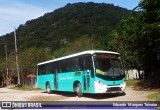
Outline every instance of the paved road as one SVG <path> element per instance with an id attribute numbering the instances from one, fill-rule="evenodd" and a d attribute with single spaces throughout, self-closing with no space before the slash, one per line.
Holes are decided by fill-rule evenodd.
<path id="1" fill-rule="evenodd" d="M 80 98 L 77 97 L 75 93 L 57 92 L 50 94 L 48 94 L 40 90 L 28 91 L 14 90 L 6 88 L 0 88 L 0 101 L 154 101 L 145 97 L 152 93 L 153 92 L 143 91 L 137 91 L 135 90 L 131 87 L 127 87 L 124 95 L 110 94 L 104 94 L 98 95 L 84 94 L 84 96 Z"/>

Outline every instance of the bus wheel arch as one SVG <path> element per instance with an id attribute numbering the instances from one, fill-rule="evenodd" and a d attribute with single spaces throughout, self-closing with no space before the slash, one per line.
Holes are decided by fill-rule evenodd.
<path id="1" fill-rule="evenodd" d="M 47 81 L 46 84 L 46 90 L 48 94 L 52 93 L 51 88 L 49 81 Z"/>
<path id="2" fill-rule="evenodd" d="M 82 87 L 81 83 L 79 81 L 75 81 L 73 85 L 74 92 L 77 92 L 78 97 L 82 97 L 83 96 Z"/>

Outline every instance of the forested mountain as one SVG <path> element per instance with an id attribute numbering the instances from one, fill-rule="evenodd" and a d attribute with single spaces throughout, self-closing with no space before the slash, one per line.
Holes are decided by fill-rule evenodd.
<path id="1" fill-rule="evenodd" d="M 100 40 L 101 37 L 106 35 L 111 32 L 111 30 L 115 28 L 122 18 L 128 15 L 129 11 L 125 9 L 115 6 L 111 4 L 106 4 L 102 3 L 100 4 L 89 2 L 91 3 L 82 3 L 68 4 L 64 7 L 56 10 L 50 13 L 47 13 L 43 16 L 33 20 L 27 21 L 24 25 L 20 25 L 17 30 L 18 46 L 20 49 L 24 49 L 32 47 L 47 47 L 54 51 L 58 49 L 68 43 L 72 42 L 78 38 L 83 37 L 81 36 L 86 36 L 90 39 L 91 38 L 94 40 Z M 7 35 L 0 37 L 0 42 L 6 42 L 11 50 L 14 48 L 14 40 L 13 33 L 12 33 L 7 34 Z"/>
<path id="2" fill-rule="evenodd" d="M 43 61 L 55 58 L 73 53 L 91 49 L 99 49 L 103 50 L 108 49 L 107 45 L 110 40 L 110 34 L 117 26 L 123 18 L 128 16 L 130 12 L 129 10 L 109 4 L 101 3 L 96 3 L 91 2 L 87 3 L 79 3 L 69 4 L 50 13 L 46 13 L 45 15 L 33 20 L 27 21 L 26 23 L 19 26 L 16 31 L 17 33 L 17 40 L 18 48 L 19 62 L 21 77 L 28 73 L 35 73 L 36 68 L 36 64 Z M 0 43 L 7 43 L 8 47 L 8 59 L 9 77 L 16 75 L 15 57 L 14 42 L 14 33 L 12 32 L 0 37 Z M 6 77 L 5 75 L 6 71 L 6 67 L 4 47 L 1 44 L 0 49 L 0 76 Z"/>

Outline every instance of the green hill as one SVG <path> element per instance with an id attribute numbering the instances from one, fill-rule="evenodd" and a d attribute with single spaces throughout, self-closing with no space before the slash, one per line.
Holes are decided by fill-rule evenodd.
<path id="1" fill-rule="evenodd" d="M 17 30 L 18 46 L 20 49 L 24 49 L 32 47 L 47 47 L 54 51 L 55 50 L 62 47 L 66 44 L 75 40 L 80 37 L 85 36 L 89 36 L 87 37 L 96 40 L 101 38 L 99 37 L 106 36 L 109 32 L 110 34 L 111 30 L 115 28 L 122 18 L 129 14 L 129 11 L 125 9 L 118 7 L 115 6 L 111 4 L 107 4 L 101 3 L 101 4 L 89 2 L 90 3 L 82 3 L 68 4 L 64 7 L 56 10 L 50 13 L 47 13 L 43 16 L 33 20 L 27 21 L 24 25 L 20 25 Z M 13 32 L 1 37 L 0 38 L 0 42 L 4 42 L 8 43 L 9 51 L 13 49 L 14 49 L 14 42 Z M 62 43 L 65 39 L 66 43 Z"/>
<path id="2" fill-rule="evenodd" d="M 88 3 L 79 3 L 69 4 L 50 13 L 46 13 L 44 16 L 28 21 L 24 24 L 19 26 L 16 31 L 17 33 L 17 40 L 19 56 L 20 70 L 21 74 L 25 73 L 31 73 L 35 72 L 35 68 L 37 63 L 43 61 L 51 59 L 69 54 L 85 50 L 92 49 L 105 49 L 110 38 L 108 36 L 112 30 L 116 28 L 120 21 L 130 13 L 130 11 L 126 9 L 112 5 L 113 4 L 97 3 L 90 2 Z M 15 62 L 14 39 L 14 33 L 12 32 L 0 37 L 0 43 L 7 43 L 8 47 L 8 58 L 9 76 L 14 75 L 16 72 Z M 5 74 L 6 72 L 5 54 L 3 46 L 0 46 L 0 74 Z"/>

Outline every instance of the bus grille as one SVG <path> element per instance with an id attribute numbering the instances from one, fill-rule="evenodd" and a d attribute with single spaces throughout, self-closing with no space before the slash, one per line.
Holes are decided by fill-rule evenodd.
<path id="1" fill-rule="evenodd" d="M 107 88 L 109 89 L 105 92 L 112 92 L 117 91 L 121 91 L 121 88 L 119 87 L 110 87 L 112 88 Z"/>

